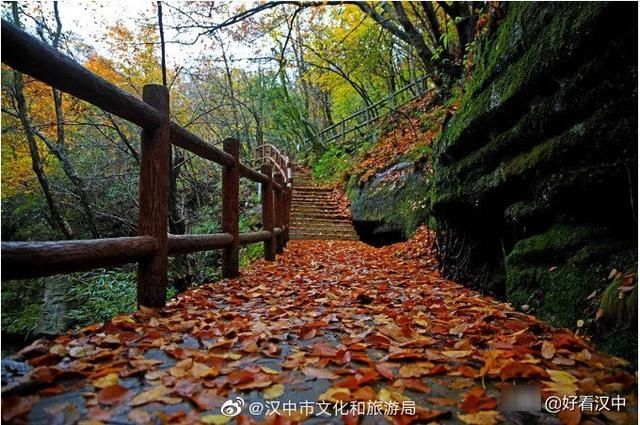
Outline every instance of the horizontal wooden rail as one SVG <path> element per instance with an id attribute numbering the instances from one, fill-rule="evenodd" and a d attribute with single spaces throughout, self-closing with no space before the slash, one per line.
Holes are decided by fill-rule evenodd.
<path id="1" fill-rule="evenodd" d="M 21 72 L 29 75 L 49 85 L 90 103 L 106 111 L 138 125 L 143 128 L 153 128 L 161 124 L 162 116 L 157 110 L 134 96 L 89 71 L 71 58 L 48 46 L 36 38 L 26 33 L 14 25 L 3 19 L 1 33 L 2 62 Z"/>
<path id="2" fill-rule="evenodd" d="M 2 19 L 2 62 L 51 86 L 142 127 L 139 196 L 138 237 L 76 241 L 36 242 L 8 242 L 2 244 L 2 279 L 26 278 L 88 270 L 99 267 L 115 266 L 138 261 L 138 304 L 153 307 L 161 307 L 166 301 L 168 257 L 216 249 L 223 249 L 222 277 L 232 278 L 238 275 L 239 245 L 270 241 L 280 253 L 288 238 L 289 211 L 291 195 L 288 157 L 271 145 L 268 153 L 263 149 L 262 162 L 272 162 L 280 171 L 272 178 L 271 165 L 263 166 L 259 172 L 239 162 L 239 140 L 225 138 L 223 151 L 206 142 L 177 124 L 170 122 L 169 93 L 165 87 L 158 85 L 145 85 L 141 100 L 94 74 L 70 58 Z M 169 153 L 172 144 L 222 166 L 222 233 L 198 235 L 174 235 L 166 233 L 168 222 L 168 189 Z M 241 176 L 261 184 L 263 221 L 263 230 L 242 234 L 238 234 L 239 212 L 239 180 Z M 273 250 L 265 249 L 265 259 L 274 260 Z"/>
<path id="3" fill-rule="evenodd" d="M 282 152 L 274 145 L 270 143 L 266 143 L 254 147 L 253 152 L 253 166 L 257 168 L 264 164 L 269 163 L 273 164 L 277 169 L 279 174 L 282 175 L 284 182 L 284 186 L 288 185 L 291 177 L 291 168 L 288 156 L 282 154 Z"/>
<path id="4" fill-rule="evenodd" d="M 143 257 L 153 255 L 158 249 L 158 243 L 155 238 L 148 236 L 136 236 L 105 239 L 37 242 L 2 242 L 1 247 L 2 279 L 18 279 L 40 277 L 63 273 L 83 271 L 101 267 L 116 266 L 137 261 Z"/>
<path id="5" fill-rule="evenodd" d="M 381 108 L 386 108 L 393 110 L 417 98 L 426 91 L 427 76 L 424 76 L 404 86 L 380 100 L 348 116 L 337 123 L 325 128 L 319 132 L 317 137 L 324 143 L 329 143 L 337 139 L 343 138 L 348 134 L 360 128 L 371 124 L 383 116 Z M 399 102 L 397 98 L 408 90 L 414 90 L 417 94 Z M 363 115 L 367 116 L 363 122 L 357 122 L 348 126 L 347 123 Z"/>
<path id="6" fill-rule="evenodd" d="M 182 254 L 198 252 L 224 248 L 230 245 L 233 240 L 233 236 L 228 233 L 217 233 L 213 234 L 198 234 L 178 235 L 170 234 L 168 237 L 168 254 L 171 256 Z"/>
<path id="7" fill-rule="evenodd" d="M 232 156 L 217 148 L 207 143 L 178 125 L 174 123 L 170 123 L 171 139 L 171 143 L 193 153 L 198 156 L 216 163 L 223 166 L 227 166 L 233 164 L 235 160 Z"/>
<path id="8" fill-rule="evenodd" d="M 242 245 L 253 243 L 262 242 L 270 239 L 272 235 L 271 232 L 264 230 L 260 231 L 257 231 L 245 233 L 239 235 L 239 243 Z"/>

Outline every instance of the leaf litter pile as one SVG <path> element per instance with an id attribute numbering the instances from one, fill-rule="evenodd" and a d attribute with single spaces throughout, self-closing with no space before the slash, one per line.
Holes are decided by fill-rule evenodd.
<path id="1" fill-rule="evenodd" d="M 432 422 L 478 424 L 511 423 L 632 423 L 636 400 L 636 377 L 624 360 L 597 352 L 587 342 L 566 329 L 556 329 L 491 298 L 439 277 L 425 228 L 410 241 L 381 248 L 345 241 L 291 241 L 276 262 L 257 261 L 238 278 L 213 283 L 184 292 L 159 312 L 146 309 L 46 341 L 39 340 L 19 352 L 30 369 L 27 374 L 2 388 L 2 418 L 5 423 L 81 424 L 266 423 L 428 423 Z M 500 392 L 516 383 L 536 383 L 545 397 L 565 395 L 626 396 L 626 408 L 591 412 L 574 409 L 552 415 L 544 411 L 522 417 L 499 411 Z M 237 397 L 244 399 L 241 414 L 232 418 L 221 414 L 222 404 Z M 269 403 L 272 411 L 248 412 L 250 403 Z M 364 411 L 348 408 L 356 405 L 383 408 Z M 412 403 L 416 409 L 403 410 Z"/>

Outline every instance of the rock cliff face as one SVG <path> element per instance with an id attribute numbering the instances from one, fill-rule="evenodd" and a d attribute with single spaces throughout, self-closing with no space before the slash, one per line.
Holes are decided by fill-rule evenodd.
<path id="1" fill-rule="evenodd" d="M 619 318 L 613 327 L 603 325 L 601 320 L 590 323 L 598 306 L 590 295 L 613 284 L 608 279 L 611 269 L 627 272 L 636 270 L 637 200 L 637 4 L 572 2 L 544 3 L 510 3 L 500 26 L 480 42 L 473 77 L 469 80 L 461 106 L 444 130 L 435 148 L 434 213 L 436 217 L 443 272 L 448 277 L 475 288 L 505 297 L 516 306 L 528 305 L 538 315 L 561 326 L 575 327 L 578 319 L 587 320 L 607 345 L 610 334 L 628 331 L 630 336 L 638 335 L 632 328 L 636 318 Z M 636 345 L 632 337 L 628 347 L 608 347 L 612 351 L 629 355 Z"/>
<path id="2" fill-rule="evenodd" d="M 408 239 L 416 228 L 427 220 L 429 215 L 431 176 L 422 163 L 406 160 L 397 163 L 377 173 L 363 185 L 359 188 L 354 184 L 348 188 L 351 201 L 351 209 L 355 227 L 362 241 L 377 246 Z"/>

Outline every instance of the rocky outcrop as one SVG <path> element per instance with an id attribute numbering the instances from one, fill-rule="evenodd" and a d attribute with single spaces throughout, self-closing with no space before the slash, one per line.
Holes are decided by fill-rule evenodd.
<path id="1" fill-rule="evenodd" d="M 634 271 L 636 267 L 637 203 L 637 18 L 636 4 L 576 2 L 538 3 L 510 3 L 497 29 L 480 41 L 474 72 L 466 88 L 461 107 L 448 124 L 436 146 L 434 194 L 434 207 L 443 274 L 479 290 L 494 293 L 559 325 L 575 327 L 577 319 L 591 321 L 597 307 L 593 302 L 609 283 L 610 270 Z M 618 327 L 631 327 L 636 318 L 628 318 Z"/>
<path id="2" fill-rule="evenodd" d="M 376 173 L 363 184 L 357 185 L 352 181 L 347 187 L 348 194 L 351 201 L 351 211 L 354 225 L 362 241 L 378 246 L 403 240 L 409 239 L 416 228 L 429 218 L 430 188 L 432 184 L 432 174 L 425 169 L 424 163 L 409 160 L 406 158 Z"/>

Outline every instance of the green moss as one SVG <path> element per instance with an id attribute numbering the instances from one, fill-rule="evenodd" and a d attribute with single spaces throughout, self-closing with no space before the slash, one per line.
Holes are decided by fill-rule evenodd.
<path id="1" fill-rule="evenodd" d="M 616 277 L 612 283 L 607 286 L 603 293 L 600 306 L 603 312 L 603 319 L 620 326 L 635 326 L 637 317 L 637 284 L 630 293 L 624 295 L 622 299 L 619 296 L 619 289 L 625 279 L 622 273 Z"/>
<path id="2" fill-rule="evenodd" d="M 347 189 L 347 193 L 351 201 L 351 208 L 354 220 L 359 221 L 379 222 L 378 232 L 399 232 L 406 238 L 410 237 L 418 226 L 428 221 L 431 213 L 430 207 L 431 203 L 431 186 L 428 176 L 422 172 L 413 170 L 413 165 L 408 169 L 399 171 L 400 175 L 389 178 L 373 178 L 361 188 L 357 188 L 355 183 L 358 179 L 351 179 Z"/>
<path id="3" fill-rule="evenodd" d="M 514 2 L 509 5 L 509 12 L 504 22 L 501 23 L 496 34 L 484 41 L 492 48 L 484 48 L 477 61 L 473 76 L 468 86 L 459 112 L 455 115 L 438 143 L 443 152 L 451 145 L 475 139 L 472 135 L 496 112 L 512 108 L 513 100 L 542 76 L 548 75 L 549 67 L 560 61 L 570 59 L 568 52 L 569 46 L 580 45 L 573 40 L 588 33 L 593 20 L 600 14 L 606 5 L 599 3 L 538 3 Z M 567 20 L 567 14 L 573 18 Z"/>
<path id="4" fill-rule="evenodd" d="M 620 283 L 615 282 L 607 287 L 607 276 L 612 268 L 623 269 L 635 266 L 635 251 L 626 249 L 623 244 L 611 236 L 608 229 L 591 225 L 556 224 L 545 232 L 520 241 L 515 246 L 507 258 L 506 299 L 517 307 L 527 304 L 533 308 L 536 315 L 540 318 L 558 326 L 574 328 L 578 319 L 589 319 L 584 312 L 589 310 L 591 302 L 588 298 L 594 291 L 604 290 L 602 302 L 606 309 L 606 315 L 615 327 L 625 328 L 636 321 L 637 313 L 637 289 L 623 301 L 618 299 L 617 288 Z M 608 332 L 596 334 L 596 338 L 607 343 L 607 338 L 613 337 Z M 628 350 L 624 355 L 628 357 L 632 355 Z"/>

